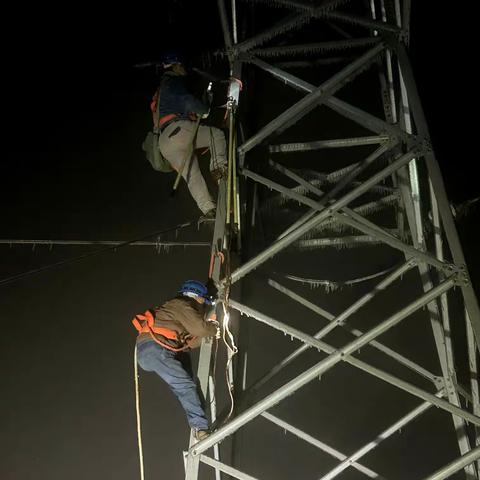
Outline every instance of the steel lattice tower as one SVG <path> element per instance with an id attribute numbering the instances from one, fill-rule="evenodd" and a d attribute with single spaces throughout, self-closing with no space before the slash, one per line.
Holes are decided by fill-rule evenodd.
<path id="1" fill-rule="evenodd" d="M 450 477 L 476 479 L 480 470 L 480 409 L 477 366 L 480 341 L 480 313 L 435 155 L 408 57 L 410 0 L 345 1 L 271 0 L 225 4 L 217 0 L 232 75 L 238 78 L 256 70 L 282 83 L 286 92 L 293 89 L 297 98 L 289 108 L 271 117 L 251 135 L 240 136 L 236 150 L 241 187 L 242 220 L 240 227 L 244 255 L 237 268 L 225 273 L 220 254 L 230 233 L 224 228 L 230 189 L 225 182 L 221 184 L 212 252 L 214 279 L 225 288 L 250 279 L 254 270 L 262 270 L 255 289 L 271 290 L 282 305 L 278 318 L 247 303 L 232 290 L 227 302 L 232 312 L 239 311 L 240 359 L 234 364 L 239 408 L 231 418 L 205 440 L 191 444 L 186 456 L 186 479 L 212 478 L 198 474 L 202 462 L 238 480 L 260 478 L 242 465 L 255 465 L 259 471 L 275 472 L 275 466 L 261 467 L 268 457 L 262 450 L 245 460 L 234 448 L 234 464 L 218 456 L 218 443 L 241 432 L 244 445 L 249 442 L 247 426 L 257 421 L 279 426 L 275 442 L 265 446 L 283 453 L 284 431 L 313 456 L 322 460 L 320 470 L 313 475 L 298 465 L 296 478 L 406 478 L 394 468 L 378 470 L 368 457 L 392 440 L 399 430 L 415 432 L 418 419 L 436 406 L 443 435 L 452 437 L 459 449 L 448 458 L 438 458 L 437 472 L 416 478 L 436 480 Z M 338 398 L 338 430 L 345 428 L 356 447 L 347 450 L 278 416 L 272 409 L 287 402 L 292 410 L 303 387 L 309 384 L 310 394 L 318 395 L 320 416 L 324 381 L 336 375 L 337 383 L 328 382 L 328 395 Z M 414 408 L 398 407 L 396 421 L 355 432 L 359 413 L 341 409 L 349 380 L 359 375 L 369 379 L 357 394 L 359 399 L 375 391 L 381 402 L 373 408 L 390 408 L 392 395 L 406 397 Z M 296 342 L 284 342 L 283 357 L 259 379 L 251 379 L 249 352 L 256 349 L 252 336 L 242 341 L 242 330 L 259 322 L 270 329 L 273 337 L 278 330 Z M 323 285 L 335 289 L 342 282 L 332 271 L 326 281 L 323 266 L 333 254 L 343 276 L 357 263 L 371 264 L 370 275 L 353 271 L 331 295 L 335 311 L 326 306 L 326 295 L 310 287 Z M 252 8 L 272 9 L 272 24 L 246 38 L 239 35 L 237 27 Z M 199 376 L 203 392 L 213 397 L 209 383 L 212 344 L 204 343 L 200 353 Z M 297 357 L 308 354 L 316 362 L 293 375 L 287 373 Z M 333 119 L 341 127 L 333 138 L 326 137 L 318 118 Z M 426 366 L 409 355 L 408 340 L 433 360 Z M 302 328 L 301 312 L 319 318 L 315 334 Z M 355 103 L 341 99 L 343 92 L 355 90 L 358 81 L 363 93 Z M 329 75 L 312 84 L 303 78 L 316 78 L 311 69 L 321 65 Z M 392 266 L 376 271 L 376 252 Z M 381 112 L 369 113 L 373 97 L 381 107 Z M 468 366 L 468 375 L 459 375 L 458 366 Z M 308 264 L 307 274 L 291 267 Z M 277 471 L 272 478 L 289 478 L 285 472 Z M 247 92 L 239 98 L 239 116 Z M 251 239 L 265 238 L 263 246 Z M 395 451 L 387 450 L 394 464 Z M 426 471 L 419 463 L 417 471 Z"/>

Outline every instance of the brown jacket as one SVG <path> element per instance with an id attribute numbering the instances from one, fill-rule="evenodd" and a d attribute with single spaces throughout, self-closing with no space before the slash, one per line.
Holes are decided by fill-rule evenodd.
<path id="1" fill-rule="evenodd" d="M 196 338 L 188 343 L 190 348 L 196 348 L 200 346 L 202 338 L 216 335 L 216 326 L 204 319 L 207 313 L 207 309 L 204 304 L 200 304 L 193 299 L 186 297 L 177 297 L 166 302 L 160 307 L 154 309 L 155 320 L 154 325 L 157 327 L 164 327 L 177 332 L 182 336 L 189 334 Z M 176 348 L 182 347 L 186 344 L 181 341 L 177 342 L 167 339 L 160 335 L 159 338 L 162 342 L 167 343 Z M 137 339 L 138 345 L 147 341 L 153 341 L 150 333 L 140 333 Z"/>

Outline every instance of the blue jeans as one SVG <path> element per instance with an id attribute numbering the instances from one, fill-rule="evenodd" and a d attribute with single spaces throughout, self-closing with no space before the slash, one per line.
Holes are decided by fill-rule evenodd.
<path id="1" fill-rule="evenodd" d="M 178 358 L 178 354 L 163 347 L 152 341 L 140 344 L 137 348 L 137 359 L 138 363 L 143 370 L 157 373 L 169 386 L 180 402 L 186 414 L 188 422 L 191 428 L 202 430 L 208 429 L 208 422 L 198 394 L 196 385 L 191 376 L 184 367 Z"/>

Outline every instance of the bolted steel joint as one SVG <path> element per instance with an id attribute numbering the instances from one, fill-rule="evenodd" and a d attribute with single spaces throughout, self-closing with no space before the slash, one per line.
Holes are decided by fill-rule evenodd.
<path id="1" fill-rule="evenodd" d="M 455 285 L 462 287 L 469 286 L 471 282 L 469 277 L 468 272 L 467 272 L 463 270 L 458 270 L 455 279 L 454 278 Z"/>

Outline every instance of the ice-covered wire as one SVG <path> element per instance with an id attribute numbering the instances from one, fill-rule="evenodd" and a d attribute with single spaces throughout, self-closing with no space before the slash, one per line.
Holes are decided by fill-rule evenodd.
<path id="1" fill-rule="evenodd" d="M 139 241 L 166 233 L 171 231 L 175 231 L 192 225 L 195 221 L 190 221 L 163 230 L 154 232 L 147 235 L 123 242 L 117 245 L 107 247 L 99 249 L 77 256 L 65 259 L 45 266 L 20 273 L 0 280 L 0 286 L 8 284 L 26 277 L 62 266 L 83 260 L 94 256 L 113 251 Z"/>
<path id="2" fill-rule="evenodd" d="M 336 281 L 320 279 L 314 279 L 285 274 L 283 277 L 301 283 L 310 285 L 312 288 L 316 288 L 323 287 L 327 293 L 340 289 L 344 286 L 350 286 L 370 280 L 389 273 L 397 267 L 392 267 L 370 275 L 356 278 L 350 280 L 340 281 Z"/>

